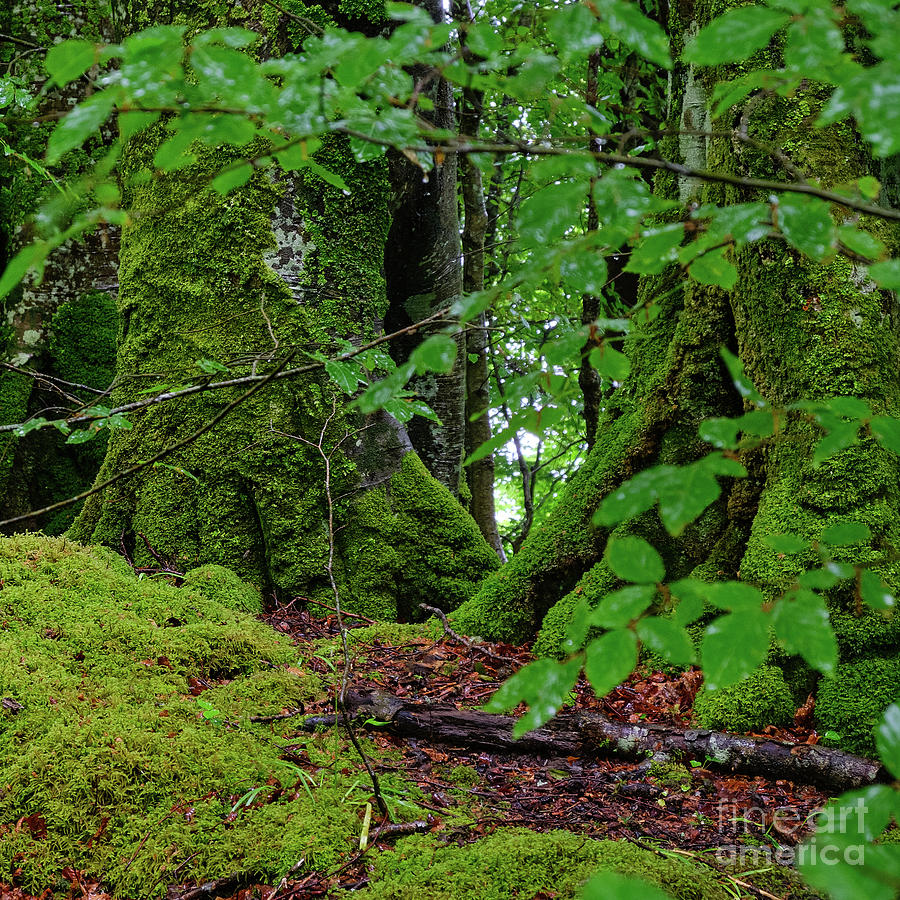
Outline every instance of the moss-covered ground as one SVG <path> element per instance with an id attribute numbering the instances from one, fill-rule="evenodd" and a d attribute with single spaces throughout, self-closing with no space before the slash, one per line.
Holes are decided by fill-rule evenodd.
<path id="1" fill-rule="evenodd" d="M 341 665 L 336 639 L 326 636 L 300 644 L 254 615 L 262 606 L 258 593 L 226 569 L 208 565 L 187 573 L 179 586 L 162 577 L 138 576 L 121 557 L 102 547 L 87 548 L 66 539 L 25 534 L 0 541 L 0 881 L 46 897 L 66 895 L 77 872 L 117 900 L 163 896 L 170 887 L 233 877 L 234 885 L 277 885 L 283 878 L 310 879 L 329 896 L 342 896 L 350 881 L 330 880 L 348 864 L 368 885 L 360 896 L 373 898 L 576 897 L 584 881 L 598 868 L 638 876 L 663 887 L 676 899 L 716 900 L 726 896 L 727 876 L 691 859 L 600 837 L 614 834 L 593 811 L 582 821 L 569 815 L 569 831 L 554 831 L 560 803 L 609 802 L 631 805 L 602 772 L 602 764 L 570 782 L 569 764 L 496 758 L 360 734 L 365 751 L 376 763 L 393 822 L 425 821 L 430 833 L 377 842 L 363 857 L 358 851 L 366 804 L 374 800 L 365 771 L 341 729 L 305 733 L 296 717 L 278 717 L 305 708 L 327 712 L 332 674 Z M 502 676 L 459 645 L 451 652 L 438 623 L 420 625 L 380 624 L 351 629 L 350 642 L 363 677 L 376 652 L 386 675 L 417 687 L 459 683 L 460 696 L 479 696 Z M 650 789 L 680 797 L 701 796 L 702 782 L 685 769 L 678 779 L 663 765 L 650 775 Z M 535 830 L 502 827 L 536 790 L 558 809 L 534 810 Z M 618 831 L 630 827 L 629 817 L 619 815 Z"/>

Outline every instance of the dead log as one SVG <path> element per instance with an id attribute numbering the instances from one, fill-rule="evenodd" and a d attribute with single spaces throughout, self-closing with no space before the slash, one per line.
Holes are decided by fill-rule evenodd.
<path id="1" fill-rule="evenodd" d="M 399 735 L 425 737 L 434 741 L 498 751 L 556 757 L 614 756 L 625 759 L 644 760 L 649 756 L 677 761 L 697 760 L 709 768 L 811 784 L 835 793 L 891 779 L 886 770 L 877 762 L 818 745 L 795 745 L 773 739 L 739 736 L 699 729 L 679 729 L 660 725 L 619 723 L 593 712 L 562 713 L 546 725 L 514 740 L 512 733 L 516 718 L 470 710 L 461 710 L 449 704 L 403 699 L 376 690 L 349 693 L 347 708 L 359 718 L 369 720 L 366 727 L 385 728 Z M 321 721 L 307 724 L 326 724 Z"/>

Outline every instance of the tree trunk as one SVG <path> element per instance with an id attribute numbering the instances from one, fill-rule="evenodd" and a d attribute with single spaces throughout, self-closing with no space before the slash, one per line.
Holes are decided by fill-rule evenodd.
<path id="1" fill-rule="evenodd" d="M 49 258 L 41 279 L 32 272 L 6 301 L 0 376 L 0 425 L 23 421 L 49 407 L 53 416 L 62 405 L 97 403 L 96 389 L 106 389 L 112 381 L 117 323 L 115 304 L 118 228 L 108 227 L 64 244 Z M 85 77 L 62 89 L 47 86 L 43 62 L 44 53 L 62 33 L 91 40 L 115 40 L 107 5 L 96 0 L 78 0 L 64 7 L 53 3 L 5 4 L 0 14 L 0 59 L 4 73 L 20 79 L 36 94 L 43 88 L 38 115 L 48 118 L 85 98 L 89 85 Z M 40 431 L 20 439 L 7 434 L 0 437 L 0 519 L 22 515 L 88 488 L 103 458 L 105 437 L 88 445 L 67 445 L 59 432 Z M 37 126 L 25 117 L 25 111 L 14 107 L 2 110 L 8 130 L 2 135 L 19 156 L 7 157 L 0 169 L 0 271 L 14 254 L 35 237 L 35 226 L 28 220 L 42 202 L 59 195 L 57 186 L 37 168 L 55 121 L 50 119 Z M 106 151 L 108 134 L 98 134 L 82 153 L 69 154 L 53 170 L 53 177 L 73 181 Z M 77 510 L 70 507 L 49 518 L 27 522 L 28 527 L 59 535 L 71 522 Z M 63 224 L 72 211 L 59 203 L 56 211 Z M 25 372 L 39 372 L 48 377 L 37 378 Z M 53 229 L 59 221 L 39 226 Z"/>
<path id="2" fill-rule="evenodd" d="M 390 153 L 390 177 L 395 199 L 385 258 L 389 307 L 385 321 L 388 331 L 400 329 L 450 305 L 460 294 L 462 286 L 461 253 L 457 193 L 457 155 L 443 153 L 429 170 L 423 170 L 398 153 Z M 440 424 L 417 416 L 409 425 L 410 439 L 429 471 L 455 495 L 459 494 L 465 438 L 465 337 L 461 334 L 456 337 L 458 352 L 452 369 L 448 374 L 429 373 L 412 377 L 410 385 L 438 415 Z M 411 73 L 435 106 L 430 118 L 437 128 L 455 130 L 454 100 L 451 86 L 436 73 L 415 65 Z M 399 360 L 405 360 L 419 343 L 442 326 L 433 326 L 397 341 L 391 353 Z M 443 19 L 441 0 L 419 0 L 436 23 Z"/>
<path id="3" fill-rule="evenodd" d="M 469 455 L 493 436 L 489 414 L 491 402 L 489 363 L 488 315 L 483 311 L 468 326 L 465 343 L 466 399 L 465 408 L 465 456 Z M 488 216 L 481 170 L 473 160 L 466 155 L 459 160 L 460 182 L 464 215 L 462 235 L 463 265 L 462 289 L 468 294 L 483 290 L 485 283 L 485 241 L 488 225 Z M 470 496 L 469 508 L 483 535 L 502 561 L 507 561 L 497 525 L 494 495 L 494 458 L 492 453 L 468 465 L 465 473 Z M 468 88 L 463 90 L 461 99 L 460 130 L 463 135 L 477 137 L 482 117 L 483 92 Z M 469 12 L 461 2 L 453 6 L 453 18 L 459 22 L 469 22 Z M 465 59 L 471 61 L 472 56 L 461 37 L 461 51 Z"/>
<path id="4" fill-rule="evenodd" d="M 423 598 L 452 609 L 471 594 L 480 578 L 498 564 L 472 519 L 422 465 L 402 425 L 384 412 L 364 418 L 348 412 L 336 386 L 323 376 L 274 383 L 235 410 L 218 427 L 159 464 L 90 497 L 71 536 L 125 548 L 137 562 L 152 564 L 151 551 L 181 570 L 203 563 L 221 563 L 285 598 L 301 595 L 332 600 L 325 569 L 333 537 L 336 579 L 346 608 L 383 619 L 409 614 Z M 256 177 L 244 188 L 222 197 L 204 186 L 204 179 L 228 158 L 223 152 L 202 153 L 196 165 L 126 189 L 125 201 L 134 209 L 133 223 L 123 234 L 119 273 L 122 332 L 119 348 L 117 403 L 135 399 L 149 385 L 198 377 L 199 360 L 211 359 L 228 366 L 233 374 L 270 371 L 292 351 L 335 352 L 338 338 L 358 344 L 380 333 L 387 305 L 384 260 L 390 220 L 391 192 L 384 161 L 357 165 L 343 139 L 331 137 L 316 158 L 352 188 L 349 197 L 312 174 Z M 113 435 L 101 479 L 195 431 L 236 396 L 220 392 L 142 411 L 131 430 Z M 123 184 L 150 161 L 163 135 L 160 125 L 130 141 L 122 158 Z M 325 468 L 316 444 L 321 433 L 323 452 L 332 453 L 330 490 L 336 504 L 336 529 L 330 537 L 324 520 Z M 285 21 L 277 17 L 262 23 L 277 44 Z"/>
<path id="5" fill-rule="evenodd" d="M 900 414 L 900 350 L 895 296 L 872 285 L 863 268 L 844 257 L 816 263 L 778 241 L 766 240 L 734 254 L 739 280 L 731 292 L 698 284 L 675 270 L 642 279 L 642 295 L 661 310 L 657 319 L 636 321 L 627 345 L 632 374 L 611 398 L 599 424 L 597 443 L 548 520 L 531 534 L 522 551 L 453 616 L 456 629 L 498 640 L 520 640 L 538 632 L 536 652 L 558 655 L 572 610 L 580 597 L 595 602 L 619 584 L 601 557 L 610 532 L 590 524 L 601 499 L 640 469 L 655 463 L 688 463 L 710 449 L 696 435 L 703 417 L 740 414 L 743 405 L 717 357 L 720 346 L 738 353 L 750 378 L 773 407 L 849 394 L 867 402 L 875 414 Z M 814 560 L 815 554 L 780 556 L 764 542 L 768 535 L 791 531 L 813 543 L 830 524 L 849 520 L 868 524 L 874 539 L 868 549 L 846 550 L 846 559 L 879 559 L 880 547 L 900 547 L 900 464 L 868 438 L 814 467 L 810 456 L 822 432 L 804 416 L 793 412 L 782 422 L 778 438 L 743 456 L 750 477 L 724 484 L 723 494 L 678 540 L 663 533 L 654 511 L 615 530 L 643 535 L 662 552 L 670 581 L 690 574 L 703 579 L 741 577 L 774 597 Z M 868 174 L 871 164 L 857 135 L 846 124 L 821 130 L 813 126 L 823 97 L 808 85 L 792 97 L 757 95 L 736 112 L 753 138 L 782 149 L 798 168 L 831 185 Z M 768 178 L 792 178 L 771 155 L 737 141 L 688 133 L 711 131 L 706 102 L 716 82 L 729 79 L 732 73 L 679 67 L 673 72 L 670 125 L 683 133 L 661 145 L 661 155 L 697 167 Z M 832 591 L 828 598 L 844 669 L 848 672 L 863 657 L 876 657 L 883 673 L 878 696 L 888 702 L 896 692 L 886 673 L 895 670 L 900 640 L 900 616 L 857 610 L 852 585 Z M 736 188 L 699 184 L 667 173 L 656 178 L 656 191 L 684 202 L 726 203 L 754 199 Z M 684 37 L 705 23 L 689 4 L 673 5 L 671 25 L 676 56 Z M 896 228 L 873 222 L 872 227 L 894 249 L 899 241 Z M 900 586 L 900 570 L 896 565 L 877 568 L 895 592 Z M 844 709 L 845 722 L 862 714 Z"/>

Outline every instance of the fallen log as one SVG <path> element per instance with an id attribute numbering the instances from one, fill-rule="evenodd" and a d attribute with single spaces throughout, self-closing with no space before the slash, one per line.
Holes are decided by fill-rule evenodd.
<path id="1" fill-rule="evenodd" d="M 818 745 L 792 744 L 767 738 L 747 737 L 699 729 L 682 729 L 652 724 L 631 724 L 615 722 L 595 712 L 579 712 L 558 715 L 554 720 L 516 740 L 512 735 L 515 717 L 458 709 L 451 705 L 399 698 L 379 691 L 358 691 L 347 694 L 347 709 L 371 728 L 384 728 L 399 735 L 422 737 L 437 741 L 498 751 L 556 757 L 612 756 L 642 761 L 650 757 L 679 761 L 697 760 L 709 768 L 815 785 L 834 793 L 892 779 L 880 763 Z M 333 723 L 333 717 L 306 719 L 306 727 Z"/>

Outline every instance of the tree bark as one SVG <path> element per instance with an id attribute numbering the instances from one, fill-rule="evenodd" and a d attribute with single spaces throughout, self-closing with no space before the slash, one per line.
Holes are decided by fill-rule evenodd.
<path id="1" fill-rule="evenodd" d="M 650 756 L 686 762 L 690 760 L 701 761 L 707 768 L 815 785 L 836 793 L 892 779 L 881 763 L 817 745 L 791 744 L 767 738 L 745 737 L 699 729 L 684 730 L 657 725 L 619 723 L 593 712 L 559 714 L 549 724 L 513 739 L 514 717 L 457 709 L 451 705 L 398 697 L 377 691 L 359 691 L 348 694 L 348 706 L 359 718 L 385 722 L 392 733 L 499 752 L 530 753 L 551 757 L 611 756 L 641 761 Z M 333 717 L 307 720 L 306 727 L 333 723 Z"/>
<path id="2" fill-rule="evenodd" d="M 432 168 L 425 171 L 397 152 L 390 153 L 390 179 L 394 194 L 391 226 L 384 257 L 389 305 L 384 324 L 389 331 L 398 330 L 450 305 L 462 289 L 461 254 L 457 197 L 457 156 L 451 153 L 436 157 Z M 455 496 L 459 494 L 465 438 L 466 366 L 465 335 L 457 335 L 457 356 L 452 370 L 446 374 L 430 373 L 412 378 L 410 385 L 437 413 L 440 424 L 417 416 L 409 425 L 410 439 L 429 471 Z M 454 98 L 450 85 L 436 73 L 415 65 L 411 74 L 435 106 L 429 118 L 437 128 L 455 130 Z M 426 328 L 397 342 L 392 352 L 398 362 L 406 359 L 415 347 L 434 330 Z M 422 0 L 419 5 L 427 9 L 436 23 L 443 19 L 440 0 Z"/>
<path id="3" fill-rule="evenodd" d="M 0 342 L 4 367 L 0 372 L 0 424 L 21 422 L 47 408 L 57 410 L 74 402 L 90 406 L 98 396 L 85 388 L 107 388 L 111 384 L 116 327 L 115 301 L 118 228 L 109 225 L 63 244 L 49 259 L 40 279 L 31 272 L 5 301 L 5 324 Z M 95 41 L 116 39 L 106 4 L 95 0 L 79 0 L 65 7 L 47 2 L 32 3 L 28 16 L 21 5 L 6 4 L 0 14 L 0 59 L 4 73 L 20 79 L 41 99 L 35 118 L 61 113 L 88 95 L 90 83 L 86 76 L 63 88 L 48 86 L 43 63 L 44 53 L 63 34 Z M 29 434 L 20 439 L 7 434 L 0 437 L 0 518 L 18 516 L 89 488 L 102 460 L 106 436 L 82 446 L 66 445 L 64 437 L 55 431 Z M 0 177 L 0 271 L 18 250 L 32 241 L 38 228 L 65 227 L 71 211 L 58 203 L 56 222 L 36 224 L 30 219 L 42 203 L 59 195 L 56 185 L 24 159 L 41 161 L 54 120 L 36 124 L 14 108 L 7 111 L 5 140 L 24 158 L 6 157 Z M 71 154 L 51 169 L 53 177 L 73 181 L 107 151 L 110 134 L 104 131 L 95 135 L 83 154 Z M 70 524 L 78 509 L 67 509 L 48 519 L 27 521 L 26 527 L 58 535 Z M 22 369 L 50 377 L 39 380 Z M 73 384 L 54 383 L 53 377 Z"/>
<path id="4" fill-rule="evenodd" d="M 489 361 L 491 350 L 487 328 L 489 315 L 484 311 L 468 324 L 465 343 L 466 358 L 465 455 L 469 455 L 492 437 L 489 413 L 491 403 Z M 463 268 L 462 288 L 467 293 L 479 292 L 485 287 L 485 238 L 488 226 L 488 217 L 481 170 L 470 157 L 464 156 L 459 160 L 460 182 L 464 213 L 462 234 Z M 494 458 L 492 453 L 468 465 L 465 473 L 470 496 L 469 509 L 483 534 L 502 562 L 507 560 L 498 529 L 494 497 Z M 460 130 L 462 134 L 477 137 L 482 116 L 483 92 L 468 88 L 463 90 L 461 99 Z M 452 12 L 456 21 L 469 22 L 469 16 L 462 3 L 456 3 Z M 471 59 L 472 55 L 461 38 L 461 51 L 465 59 Z"/>

